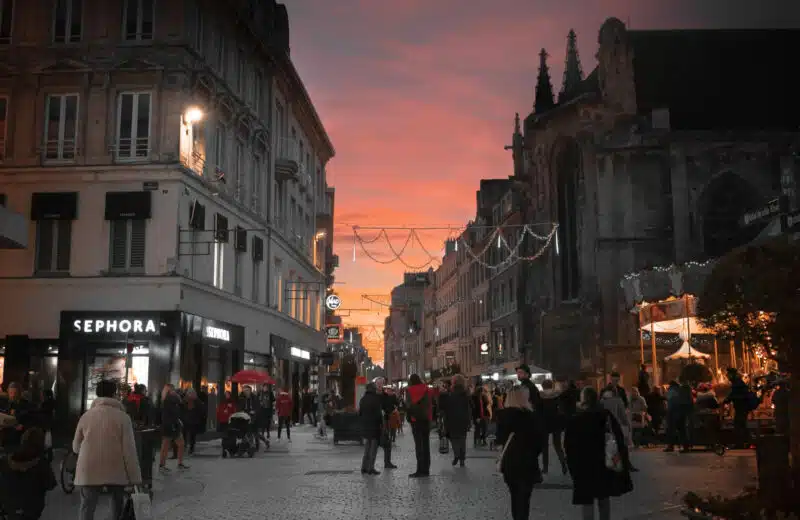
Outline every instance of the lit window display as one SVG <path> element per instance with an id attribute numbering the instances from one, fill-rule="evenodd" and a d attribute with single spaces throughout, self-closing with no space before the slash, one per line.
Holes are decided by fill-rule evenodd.
<path id="1" fill-rule="evenodd" d="M 133 349 L 132 355 L 128 356 L 125 349 L 98 349 L 96 356 L 88 368 L 88 379 L 86 409 L 90 408 L 92 403 L 96 397 L 96 385 L 103 380 L 111 380 L 131 386 L 138 384 L 148 384 L 149 370 L 149 348 L 138 346 Z"/>

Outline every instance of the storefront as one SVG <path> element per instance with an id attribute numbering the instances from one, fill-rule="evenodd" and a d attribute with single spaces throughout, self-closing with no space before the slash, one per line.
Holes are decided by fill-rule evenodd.
<path id="1" fill-rule="evenodd" d="M 0 383 L 5 390 L 10 383 L 14 382 L 38 396 L 44 390 L 55 390 L 57 360 L 59 339 L 36 339 L 21 335 L 7 336 L 4 340 L 0 340 Z"/>
<path id="2" fill-rule="evenodd" d="M 290 388 L 295 408 L 295 420 L 299 419 L 302 391 L 310 385 L 311 351 L 292 345 L 288 340 L 273 334 L 271 338 L 272 351 L 276 364 L 276 375 L 280 386 Z"/>
<path id="3" fill-rule="evenodd" d="M 230 377 L 244 365 L 244 328 L 177 311 L 157 312 L 142 312 L 82 311 L 61 313 L 61 321 L 56 390 L 57 414 L 68 427 L 73 427 L 81 413 L 88 408 L 96 397 L 96 384 L 102 380 L 114 380 L 128 385 L 145 384 L 154 399 L 167 382 L 186 387 L 219 391 L 230 384 Z"/>

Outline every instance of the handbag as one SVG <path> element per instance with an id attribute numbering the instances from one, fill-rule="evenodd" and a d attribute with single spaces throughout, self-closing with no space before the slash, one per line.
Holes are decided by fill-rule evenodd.
<path id="1" fill-rule="evenodd" d="M 622 460 L 616 438 L 611 427 L 611 418 L 609 414 L 606 420 L 605 429 L 605 465 L 607 469 L 616 472 L 623 472 L 623 467 Z"/>
<path id="2" fill-rule="evenodd" d="M 504 445 L 502 450 L 499 455 L 496 461 L 496 469 L 498 472 L 502 472 L 502 468 L 505 455 L 507 450 L 513 439 L 515 434 L 512 432 L 509 436 Z"/>

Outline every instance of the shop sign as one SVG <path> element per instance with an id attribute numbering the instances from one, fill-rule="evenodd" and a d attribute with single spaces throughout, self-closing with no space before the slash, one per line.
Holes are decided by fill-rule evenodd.
<path id="1" fill-rule="evenodd" d="M 342 343 L 342 326 L 339 324 L 330 324 L 326 326 L 326 337 L 328 343 Z"/>
<path id="2" fill-rule="evenodd" d="M 333 311 L 337 310 L 341 305 L 341 300 L 339 296 L 334 294 L 331 294 L 326 297 L 325 302 L 326 307 L 330 310 Z"/>
<path id="3" fill-rule="evenodd" d="M 296 347 L 291 347 L 290 351 L 292 356 L 295 357 L 306 360 L 310 360 L 310 352 Z"/>
<path id="4" fill-rule="evenodd" d="M 204 337 L 211 339 L 219 340 L 227 342 L 230 342 L 230 331 L 223 329 L 211 326 L 206 326 L 204 332 Z"/>
<path id="5" fill-rule="evenodd" d="M 489 347 L 487 343 L 482 343 L 480 346 L 480 351 L 481 355 L 488 355 L 489 351 Z"/>
<path id="6" fill-rule="evenodd" d="M 149 319 L 124 319 L 81 319 L 73 321 L 73 331 L 86 334 L 122 333 L 143 334 L 156 334 L 160 331 L 157 325 L 157 320 Z"/>

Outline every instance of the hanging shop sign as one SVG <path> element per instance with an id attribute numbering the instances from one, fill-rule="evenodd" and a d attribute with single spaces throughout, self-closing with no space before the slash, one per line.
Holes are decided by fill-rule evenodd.
<path id="1" fill-rule="evenodd" d="M 138 334 L 150 334 L 157 335 L 159 332 L 160 321 L 155 319 L 136 319 L 122 318 L 120 319 L 79 319 L 73 321 L 73 331 L 77 333 L 90 334 L 107 334 L 111 333 Z"/>
<path id="2" fill-rule="evenodd" d="M 341 307 L 341 301 L 340 297 L 334 294 L 331 294 L 326 297 L 325 302 L 327 309 L 334 311 Z"/>
<path id="3" fill-rule="evenodd" d="M 306 360 L 310 360 L 310 352 L 296 347 L 291 347 L 290 352 L 293 357 L 295 357 Z"/>
<path id="4" fill-rule="evenodd" d="M 326 338 L 328 343 L 341 343 L 343 340 L 343 330 L 341 324 L 330 324 L 326 326 Z"/>
<path id="5" fill-rule="evenodd" d="M 230 331 L 221 328 L 210 326 L 206 326 L 204 329 L 204 337 L 209 339 L 218 340 L 222 341 L 229 342 L 231 338 Z"/>
<path id="6" fill-rule="evenodd" d="M 489 351 L 489 347 L 487 343 L 482 343 L 480 346 L 480 351 L 481 355 L 488 355 Z"/>

